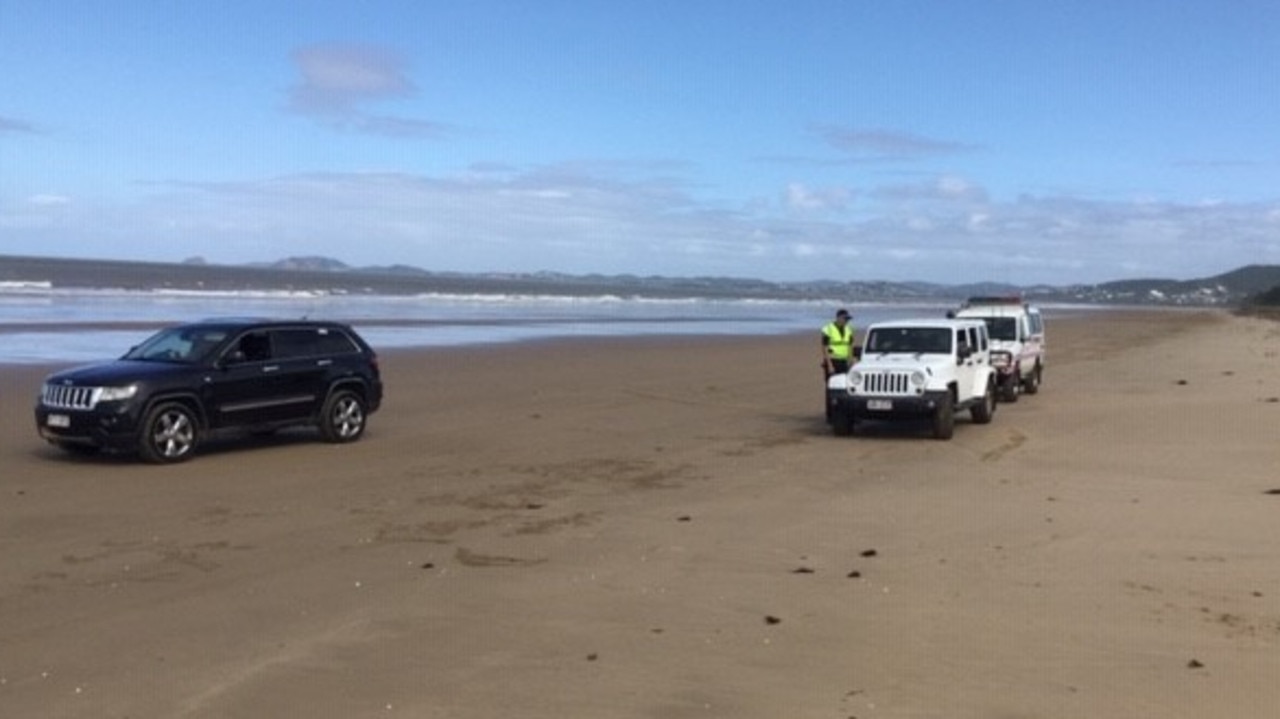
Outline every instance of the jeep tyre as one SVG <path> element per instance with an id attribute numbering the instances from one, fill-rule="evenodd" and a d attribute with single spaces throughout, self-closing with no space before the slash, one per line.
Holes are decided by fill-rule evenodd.
<path id="1" fill-rule="evenodd" d="M 367 412 L 363 398 L 352 390 L 340 389 L 333 392 L 325 403 L 320 416 L 319 429 L 324 440 L 331 443 L 342 443 L 353 442 L 361 437 L 365 429 Z"/>
<path id="2" fill-rule="evenodd" d="M 996 408 L 996 402 L 994 382 L 989 380 L 981 402 L 972 406 L 970 410 L 972 421 L 976 424 L 987 424 L 991 422 Z"/>
<path id="3" fill-rule="evenodd" d="M 147 413 L 139 438 L 139 454 L 146 461 L 159 464 L 185 461 L 192 456 L 199 439 L 198 420 L 190 408 L 180 402 L 168 402 L 158 404 Z"/>
<path id="4" fill-rule="evenodd" d="M 1019 370 L 1015 368 L 1014 374 L 1008 376 L 1006 380 L 1000 383 L 1000 400 L 1007 403 L 1015 403 L 1018 401 L 1022 386 L 1022 382 Z"/>
<path id="5" fill-rule="evenodd" d="M 1022 391 L 1029 395 L 1034 395 L 1038 393 L 1040 385 L 1042 381 L 1042 367 L 1038 362 L 1031 374 L 1023 383 Z"/>
<path id="6" fill-rule="evenodd" d="M 954 430 L 954 398 L 948 395 L 939 404 L 935 410 L 932 419 L 932 428 L 934 439 L 947 440 L 952 438 Z"/>

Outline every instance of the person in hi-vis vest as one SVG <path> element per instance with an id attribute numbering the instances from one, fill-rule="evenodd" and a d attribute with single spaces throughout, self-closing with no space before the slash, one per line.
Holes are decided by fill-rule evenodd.
<path id="1" fill-rule="evenodd" d="M 834 374 L 849 371 L 854 343 L 854 331 L 850 323 L 851 315 L 846 309 L 839 309 L 836 314 L 835 320 L 822 328 L 821 340 L 823 361 L 822 365 L 827 376 Z"/>

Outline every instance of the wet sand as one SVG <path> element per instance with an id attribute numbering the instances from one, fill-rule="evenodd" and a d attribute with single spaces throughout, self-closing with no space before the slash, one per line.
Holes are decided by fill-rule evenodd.
<path id="1" fill-rule="evenodd" d="M 1041 394 L 999 407 L 992 425 L 959 422 L 951 442 L 929 440 L 927 429 L 884 425 L 855 438 L 833 438 L 822 420 L 816 337 L 607 340 L 384 354 L 387 403 L 355 446 L 324 446 L 306 432 L 207 446 L 191 463 L 165 467 L 65 456 L 37 439 L 29 410 L 44 367 L 0 367 L 0 716 L 11 717 L 875 717 L 1267 717 L 1280 705 L 1280 323 L 1217 314 L 1162 311 L 1094 314 L 1050 322 L 1050 362 Z"/>

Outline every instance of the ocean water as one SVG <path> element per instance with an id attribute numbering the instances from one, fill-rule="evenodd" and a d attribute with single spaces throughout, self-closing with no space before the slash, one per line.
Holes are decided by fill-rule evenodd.
<path id="1" fill-rule="evenodd" d="M 429 295 L 409 296 L 346 295 L 282 292 L 193 292 L 101 290 L 61 290 L 38 286 L 0 287 L 0 364 L 89 362 L 118 356 L 162 326 L 213 317 L 307 317 L 337 320 L 351 324 L 376 349 L 459 346 L 563 338 L 660 335 L 773 335 L 811 331 L 815 334 L 833 316 L 838 303 L 812 301 L 697 299 L 658 300 L 602 296 Z M 940 317 L 947 308 L 943 304 L 847 304 L 855 316 L 855 326 L 902 317 Z"/>

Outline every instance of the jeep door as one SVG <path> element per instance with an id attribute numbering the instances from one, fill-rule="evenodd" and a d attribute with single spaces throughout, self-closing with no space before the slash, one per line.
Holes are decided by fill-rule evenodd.
<path id="1" fill-rule="evenodd" d="M 986 375 L 980 369 L 986 365 L 988 356 L 987 335 L 975 326 L 956 329 L 958 346 L 968 347 L 968 355 L 958 363 L 956 379 L 960 402 L 985 393 L 985 387 L 978 384 Z"/>
<path id="2" fill-rule="evenodd" d="M 1035 360 L 1039 360 L 1042 365 L 1044 362 L 1045 346 L 1044 325 L 1041 313 L 1037 310 L 1028 311 L 1028 337 L 1027 341 L 1029 353 Z"/>

